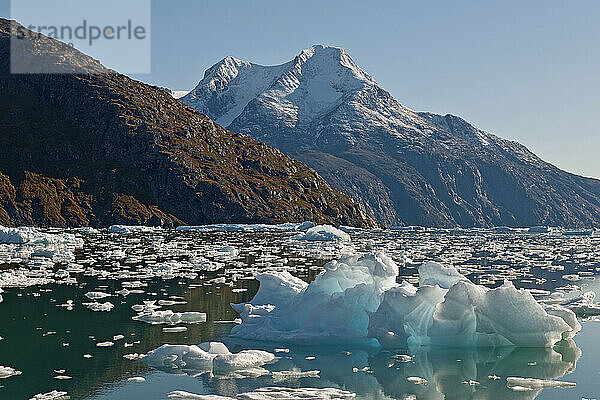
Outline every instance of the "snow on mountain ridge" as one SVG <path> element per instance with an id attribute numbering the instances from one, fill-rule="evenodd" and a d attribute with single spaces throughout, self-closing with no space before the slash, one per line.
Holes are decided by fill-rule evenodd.
<path id="1" fill-rule="evenodd" d="M 208 115 L 221 125 L 228 126 L 243 110 L 250 101 L 255 99 L 265 107 L 275 111 L 290 126 L 308 122 L 339 102 L 343 95 L 358 90 L 365 84 L 377 84 L 371 76 L 357 66 L 344 50 L 338 47 L 316 45 L 302 51 L 290 62 L 273 66 L 264 66 L 244 61 L 228 56 L 207 70 L 202 80 L 182 101 Z"/>
<path id="2" fill-rule="evenodd" d="M 587 225 L 600 221 L 600 183 L 567 174 L 536 156 L 521 144 L 503 139 L 476 128 L 460 117 L 412 111 L 404 106 L 365 72 L 340 48 L 317 45 L 301 52 L 289 63 L 271 67 L 253 65 L 232 75 L 226 67 L 222 78 L 210 73 L 184 101 L 234 131 L 243 133 L 277 148 L 309 165 L 335 187 L 348 194 L 384 225 L 407 224 L 446 226 L 527 225 Z M 565 204 L 580 204 L 575 211 L 567 208 Z M 209 82 L 213 79 L 221 79 L 219 86 Z M 198 93 L 198 102 L 190 101 Z"/>

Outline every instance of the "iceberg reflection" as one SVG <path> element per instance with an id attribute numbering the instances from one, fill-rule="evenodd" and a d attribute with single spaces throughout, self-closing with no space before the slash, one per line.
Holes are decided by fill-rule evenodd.
<path id="1" fill-rule="evenodd" d="M 277 353 L 279 357 L 274 363 L 262 366 L 263 374 L 253 374 L 254 370 L 250 369 L 248 374 L 238 370 L 236 374 L 223 374 L 189 370 L 185 372 L 202 380 L 204 389 L 207 393 L 230 396 L 268 386 L 299 387 L 328 387 L 339 388 L 356 393 L 358 399 L 488 399 L 534 399 L 542 389 L 519 391 L 507 387 L 506 377 L 520 377 L 550 380 L 556 380 L 573 371 L 581 354 L 580 350 L 572 340 L 563 340 L 552 348 L 522 348 L 514 347 L 492 348 L 420 348 L 410 354 L 405 350 L 371 352 L 367 350 L 346 351 L 342 348 L 294 347 L 284 353 Z M 268 346 L 264 350 L 275 352 L 274 347 Z M 423 378 L 427 383 L 421 383 L 416 378 Z M 174 373 L 181 373 L 185 371 L 170 370 Z"/>

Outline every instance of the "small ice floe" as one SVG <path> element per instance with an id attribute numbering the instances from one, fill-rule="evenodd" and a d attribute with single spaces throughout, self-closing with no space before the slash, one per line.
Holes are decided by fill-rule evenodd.
<path id="1" fill-rule="evenodd" d="M 411 362 L 413 360 L 413 356 L 408 355 L 404 354 L 397 354 L 392 356 L 393 359 L 403 363 Z"/>
<path id="2" fill-rule="evenodd" d="M 286 348 L 277 348 L 273 350 L 275 353 L 289 353 L 290 349 Z"/>
<path id="3" fill-rule="evenodd" d="M 579 317 L 587 317 L 596 316 L 600 315 L 600 304 L 594 302 L 596 296 L 595 292 L 589 291 L 577 296 L 571 298 L 565 299 L 558 297 L 554 298 L 558 301 L 555 303 L 560 306 L 568 309 L 572 311 Z"/>
<path id="4" fill-rule="evenodd" d="M 116 341 L 124 339 L 125 337 L 124 335 L 118 334 L 119 335 L 114 335 L 113 337 L 113 341 Z"/>
<path id="5" fill-rule="evenodd" d="M 73 300 L 68 300 L 63 304 L 56 305 L 59 307 L 62 307 L 66 309 L 68 311 L 72 311 L 74 307 L 74 303 Z"/>
<path id="6" fill-rule="evenodd" d="M 413 376 L 409 377 L 407 377 L 407 381 L 411 382 L 415 384 L 421 385 L 425 385 L 429 382 L 427 380 L 421 377 Z"/>
<path id="7" fill-rule="evenodd" d="M 297 235 L 293 237 L 293 239 L 303 241 L 312 241 L 335 242 L 350 242 L 351 239 L 349 234 L 341 230 L 329 225 L 318 225 L 308 229 L 306 232 Z"/>
<path id="8" fill-rule="evenodd" d="M 186 327 L 165 327 L 161 330 L 165 333 L 178 333 L 187 331 L 189 329 Z"/>
<path id="9" fill-rule="evenodd" d="M 207 318 L 206 313 L 198 312 L 186 312 L 176 313 L 171 310 L 166 310 L 162 311 L 156 311 L 145 313 L 132 317 L 133 320 L 139 321 L 154 325 L 161 324 L 167 324 L 174 325 L 182 323 L 190 324 L 194 324 L 206 322 Z"/>
<path id="10" fill-rule="evenodd" d="M 58 375 L 54 377 L 54 379 L 61 380 L 68 380 L 72 379 L 72 377 L 67 375 Z"/>
<path id="11" fill-rule="evenodd" d="M 132 354 L 127 354 L 123 355 L 123 358 L 130 360 L 142 360 L 146 355 L 147 354 L 130 353 Z"/>
<path id="12" fill-rule="evenodd" d="M 97 300 L 102 299 L 107 297 L 111 297 L 111 294 L 106 293 L 102 292 L 87 292 L 84 296 L 92 300 Z"/>
<path id="13" fill-rule="evenodd" d="M 67 392 L 54 390 L 53 391 L 43 394 L 42 393 L 34 395 L 30 400 L 67 400 L 71 398 L 69 397 Z"/>
<path id="14" fill-rule="evenodd" d="M 147 380 L 143 377 L 131 377 L 126 380 L 129 382 L 136 382 L 141 383 L 146 381 Z"/>
<path id="15" fill-rule="evenodd" d="M 8 367 L 0 366 L 0 379 L 5 379 L 9 378 L 13 376 L 21 375 L 23 373 L 10 367 Z"/>
<path id="16" fill-rule="evenodd" d="M 259 350 L 244 350 L 237 353 L 231 353 L 227 347 L 222 343 L 218 342 L 207 342 L 199 345 L 170 345 L 166 344 L 148 353 L 142 360 L 147 364 L 153 367 L 173 369 L 172 368 L 193 370 L 210 371 L 221 374 L 236 370 L 256 368 L 261 366 L 274 360 L 275 356 L 271 353 Z"/>
<path id="17" fill-rule="evenodd" d="M 162 308 L 162 306 L 156 304 L 156 300 L 147 300 L 140 304 L 136 304 L 132 306 L 131 307 L 132 310 L 139 313 L 150 313 L 161 308 Z"/>
<path id="18" fill-rule="evenodd" d="M 90 354 L 85 354 L 84 353 L 83 358 L 90 359 L 94 357 Z"/>
<path id="19" fill-rule="evenodd" d="M 513 390 L 518 391 L 537 390 L 545 388 L 571 388 L 576 386 L 576 383 L 572 382 L 558 381 L 549 380 L 532 378 L 514 377 L 507 377 L 507 386 Z"/>
<path id="20" fill-rule="evenodd" d="M 100 342 L 95 345 L 98 347 L 112 347 L 114 344 L 115 343 L 110 341 L 106 341 L 104 342 Z"/>
<path id="21" fill-rule="evenodd" d="M 183 305 L 188 303 L 185 301 L 167 300 L 159 300 L 158 303 L 160 306 L 164 306 Z"/>
<path id="22" fill-rule="evenodd" d="M 571 281 L 575 282 L 581 280 L 581 277 L 577 274 L 567 274 L 562 276 L 562 279 Z"/>
<path id="23" fill-rule="evenodd" d="M 322 400 L 351 400 L 355 398 L 357 394 L 343 390 L 334 388 L 298 388 L 276 387 L 264 387 L 251 392 L 243 393 L 238 395 L 237 399 L 257 400 L 280 399 L 299 399 Z M 170 399 L 185 400 L 235 400 L 235 398 L 213 395 L 199 395 L 183 391 L 173 391 L 166 396 Z"/>
<path id="24" fill-rule="evenodd" d="M 319 373 L 320 375 L 320 370 L 304 371 L 291 370 L 289 371 L 276 371 L 272 372 L 272 376 L 274 381 L 296 380 L 303 378 L 320 378 Z"/>
<path id="25" fill-rule="evenodd" d="M 92 302 L 94 303 L 83 303 L 86 307 L 92 311 L 97 312 L 109 312 L 114 308 L 114 304 L 113 304 L 109 302 L 102 303 L 96 302 Z"/>

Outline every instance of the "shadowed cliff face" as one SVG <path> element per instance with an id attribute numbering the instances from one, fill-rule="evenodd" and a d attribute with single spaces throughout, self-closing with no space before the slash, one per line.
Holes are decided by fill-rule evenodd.
<path id="1" fill-rule="evenodd" d="M 29 64 L 39 62 L 56 66 L 57 70 L 78 73 L 9 75 L 11 25 L 9 21 L 0 19 L 0 202 L 0 223 L 7 225 L 33 224 L 47 226 L 109 225 L 115 223 L 165 225 L 240 222 L 275 222 L 309 220 L 326 223 L 372 226 L 375 222 L 346 196 L 331 187 L 311 169 L 276 150 L 244 135 L 229 132 L 205 116 L 174 99 L 162 90 L 139 82 L 105 68 L 95 60 L 60 42 L 44 37 L 23 42 L 19 52 L 20 62 Z"/>
<path id="2" fill-rule="evenodd" d="M 182 101 L 237 132 L 242 132 L 276 147 L 313 168 L 333 186 L 348 194 L 385 225 L 474 226 L 507 225 L 515 226 L 554 225 L 571 227 L 600 226 L 600 181 L 567 173 L 540 159 L 523 146 L 480 130 L 456 116 L 416 112 L 401 105 L 370 76 L 351 60 L 343 49 L 318 45 L 303 51 L 292 61 L 278 66 L 262 66 L 228 57 L 207 70 L 203 79 Z"/>

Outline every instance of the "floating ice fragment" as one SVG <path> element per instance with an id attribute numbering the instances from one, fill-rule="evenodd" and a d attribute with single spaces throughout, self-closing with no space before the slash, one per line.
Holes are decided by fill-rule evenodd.
<path id="1" fill-rule="evenodd" d="M 6 379 L 13 376 L 21 375 L 23 373 L 10 367 L 8 367 L 0 366 L 0 379 Z"/>
<path id="2" fill-rule="evenodd" d="M 238 353 L 232 354 L 218 354 L 213 360 L 213 371 L 217 373 L 231 370 L 246 369 L 261 366 L 274 360 L 275 356 L 271 353 L 259 350 L 243 350 Z"/>
<path id="3" fill-rule="evenodd" d="M 236 400 L 232 398 L 216 395 L 201 395 L 183 391 L 172 391 L 166 396 L 170 399 L 183 400 Z"/>
<path id="4" fill-rule="evenodd" d="M 304 371 L 298 371 L 293 370 L 289 371 L 278 371 L 272 372 L 272 374 L 274 381 L 281 381 L 297 379 L 306 378 L 320 378 L 319 373 L 320 375 L 320 370 Z"/>
<path id="5" fill-rule="evenodd" d="M 237 400 L 273 400 L 277 399 L 288 400 L 299 400 L 303 399 L 310 400 L 350 400 L 355 398 L 355 394 L 344 390 L 332 388 L 297 388 L 275 387 L 263 387 L 252 392 L 248 392 L 237 395 Z M 173 391 L 167 395 L 169 399 L 188 400 L 235 400 L 234 398 L 215 395 L 199 395 L 183 391 Z"/>
<path id="6" fill-rule="evenodd" d="M 165 310 L 163 311 L 156 311 L 145 313 L 132 317 L 133 320 L 139 321 L 154 325 L 159 324 L 168 324 L 175 325 L 180 323 L 193 324 L 206 322 L 207 318 L 206 313 L 198 312 L 188 312 L 176 313 L 171 310 Z"/>
<path id="7" fill-rule="evenodd" d="M 105 341 L 107 342 L 100 342 L 95 345 L 98 347 L 110 347 L 114 345 L 114 343 L 109 341 Z"/>
<path id="8" fill-rule="evenodd" d="M 107 312 L 111 311 L 114 307 L 113 303 L 108 302 L 102 303 L 96 302 L 92 302 L 94 303 L 84 303 L 88 309 L 89 309 L 95 312 Z"/>
<path id="9" fill-rule="evenodd" d="M 141 383 L 146 381 L 147 380 L 143 377 L 131 377 L 127 379 L 127 381 L 132 382 L 136 382 Z"/>
<path id="10" fill-rule="evenodd" d="M 165 333 L 178 333 L 187 331 L 189 329 L 186 327 L 165 327 L 161 330 Z"/>
<path id="11" fill-rule="evenodd" d="M 590 291 L 582 294 L 573 298 L 567 299 L 562 301 L 557 304 L 568 309 L 574 312 L 577 316 L 582 317 L 586 317 L 600 315 L 600 304 L 594 303 L 595 297 L 596 296 L 595 292 Z"/>
<path id="12" fill-rule="evenodd" d="M 129 354 L 123 355 L 123 358 L 130 360 L 141 360 L 147 355 L 145 354 L 131 353 L 133 354 Z"/>
<path id="13" fill-rule="evenodd" d="M 66 400 L 70 399 L 70 398 L 67 393 L 68 392 L 54 390 L 53 391 L 43 394 L 37 394 L 30 399 L 28 400 Z"/>
<path id="14" fill-rule="evenodd" d="M 88 298 L 92 300 L 102 299 L 107 297 L 111 297 L 111 295 L 106 293 L 100 292 L 88 292 L 84 295 Z"/>
<path id="15" fill-rule="evenodd" d="M 507 377 L 507 386 L 510 388 L 524 388 L 527 390 L 537 390 L 545 388 L 568 388 L 575 387 L 577 383 L 570 382 L 549 380 L 532 378 L 514 377 Z"/>
<path id="16" fill-rule="evenodd" d="M 161 306 L 165 306 L 180 305 L 187 304 L 187 302 L 185 301 L 164 300 L 163 300 L 159 300 L 158 303 Z"/>
<path id="17" fill-rule="evenodd" d="M 425 379 L 420 377 L 414 376 L 410 376 L 412 377 L 407 377 L 407 381 L 412 382 L 416 384 L 423 385 L 425 385 L 429 382 Z"/>
<path id="18" fill-rule="evenodd" d="M 229 351 L 225 345 L 219 342 L 208 342 L 197 345 L 170 345 L 166 344 L 148 353 L 142 360 L 148 365 L 159 368 L 174 368 L 207 371 L 212 371 L 221 374 L 236 370 L 249 369 L 259 367 L 274 360 L 275 356 L 271 353 L 259 350 L 244 350 L 234 354 Z"/>

